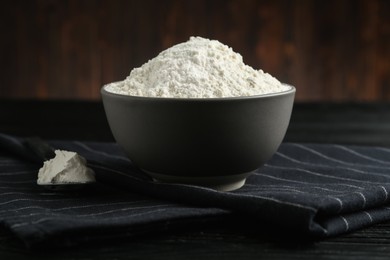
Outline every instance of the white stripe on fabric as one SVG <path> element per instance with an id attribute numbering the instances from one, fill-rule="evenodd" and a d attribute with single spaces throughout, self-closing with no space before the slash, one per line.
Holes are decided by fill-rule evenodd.
<path id="1" fill-rule="evenodd" d="M 295 186 L 283 185 L 274 185 L 270 184 L 264 185 L 259 184 L 253 185 L 255 184 L 246 183 L 245 186 L 252 186 L 261 188 L 272 187 L 279 187 L 290 188 L 294 189 L 298 187 Z M 343 193 L 346 191 L 340 191 L 340 189 L 332 189 L 321 187 L 315 186 L 311 186 L 311 185 L 309 186 L 300 186 L 300 188 L 307 189 L 318 189 L 326 191 L 339 193 Z M 312 184 L 311 182 L 310 184 Z"/>
<path id="2" fill-rule="evenodd" d="M 347 165 L 357 165 L 354 163 L 352 163 L 344 161 L 331 157 L 328 156 L 314 149 L 308 147 L 304 145 L 298 144 L 291 144 L 293 145 L 300 148 L 310 152 L 323 158 L 331 161 Z"/>
<path id="3" fill-rule="evenodd" d="M 349 224 L 346 218 L 342 216 L 339 217 L 343 220 L 344 224 L 345 222 L 346 230 L 344 231 L 349 231 Z"/>
<path id="4" fill-rule="evenodd" d="M 53 211 L 60 211 L 72 209 L 77 209 L 93 207 L 97 207 L 108 206 L 125 204 L 126 205 L 131 205 L 146 202 L 151 202 L 148 200 L 138 200 L 140 201 L 135 201 L 127 202 L 129 201 L 120 202 L 95 204 L 86 205 L 78 206 L 66 207 L 53 209 Z"/>
<path id="5" fill-rule="evenodd" d="M 16 186 L 8 187 L 9 186 L 5 187 L 3 186 L 4 187 L 0 187 L 0 189 L 7 190 L 22 190 L 31 192 L 35 192 L 39 191 L 39 187 L 14 187 Z"/>
<path id="6" fill-rule="evenodd" d="M 55 193 L 51 192 L 44 192 L 38 193 L 39 195 L 48 196 L 65 196 L 69 194 L 63 193 L 59 193 L 57 190 Z M 31 193 L 25 193 L 27 196 L 27 194 L 30 196 L 31 196 Z"/>
<path id="7" fill-rule="evenodd" d="M 377 159 L 360 153 L 353 150 L 352 149 L 345 146 L 339 145 L 334 145 L 334 147 L 336 147 L 348 152 L 362 158 L 373 161 L 379 163 L 383 164 L 390 165 L 390 162 Z"/>
<path id="8" fill-rule="evenodd" d="M 334 158 L 327 156 L 315 150 L 300 144 L 290 144 L 292 145 L 300 148 L 304 150 L 308 151 L 321 157 L 330 161 L 332 161 L 345 165 L 353 166 L 357 166 L 369 168 L 386 169 L 388 169 L 388 167 L 375 165 L 365 164 L 351 163 Z M 304 163 L 315 166 L 332 167 L 329 165 L 315 164 L 304 162 L 302 162 Z M 289 159 L 294 159 L 295 162 L 302 163 L 301 161 L 295 159 L 290 157 L 291 158 Z M 278 152 L 276 154 L 280 155 L 282 153 Z M 285 157 L 287 159 L 286 157 L 289 157 L 285 155 Z"/>
<path id="9" fill-rule="evenodd" d="M 388 197 L 388 193 L 385 187 L 384 186 L 380 186 L 384 192 L 385 194 L 385 200 L 383 201 L 387 201 Z"/>
<path id="10" fill-rule="evenodd" d="M 390 178 L 390 175 L 389 174 L 385 174 L 374 172 L 370 172 L 364 171 L 357 169 L 344 167 L 342 168 L 348 170 L 362 174 L 373 176 L 378 176 L 388 178 Z M 338 168 L 340 167 L 335 167 Z"/>
<path id="11" fill-rule="evenodd" d="M 20 165 L 20 161 L 14 161 L 0 160 L 0 166 L 18 166 Z"/>
<path id="12" fill-rule="evenodd" d="M 146 210 L 150 209 L 163 207 L 167 209 L 168 208 L 176 207 L 175 206 L 171 204 L 163 204 L 159 205 L 146 206 L 136 207 L 132 207 L 109 210 L 101 212 L 95 213 L 82 214 L 78 214 L 72 211 L 72 215 L 68 215 L 65 213 L 59 214 L 61 213 L 54 213 L 53 211 L 39 212 L 31 213 L 24 215 L 18 215 L 18 219 L 20 218 L 36 216 L 42 215 L 46 215 L 50 214 L 52 216 L 68 216 L 73 218 L 94 217 L 100 216 L 113 213 L 117 213 L 129 211 L 134 210 L 134 211 L 141 210 Z M 125 214 L 129 217 L 131 217 L 134 215 L 129 215 Z"/>
<path id="13" fill-rule="evenodd" d="M 0 181 L 0 183 L 5 184 L 21 184 L 32 183 L 36 183 L 36 180 L 27 180 L 23 181 Z"/>
<path id="14" fill-rule="evenodd" d="M 362 211 L 369 217 L 371 224 L 373 222 L 373 218 L 372 218 L 371 214 L 366 211 Z"/>
<path id="15" fill-rule="evenodd" d="M 291 206 L 295 206 L 301 208 L 308 209 L 312 211 L 317 212 L 317 209 L 313 207 L 307 206 L 302 204 L 290 202 L 284 201 L 278 199 L 267 197 L 257 195 L 253 195 L 241 194 L 238 196 L 242 197 L 255 198 L 267 200 L 275 202 L 279 204 L 289 205 Z"/>
<path id="16" fill-rule="evenodd" d="M 343 209 L 343 203 L 341 199 L 333 196 L 328 196 L 338 201 L 340 206 L 340 207 L 338 211 L 339 212 L 341 212 Z"/>
<path id="17" fill-rule="evenodd" d="M 283 178 L 272 176 L 269 175 L 256 172 L 255 171 L 254 175 L 258 175 L 266 177 L 277 180 L 283 180 L 289 182 L 295 183 L 308 184 L 319 184 L 321 183 L 309 182 L 305 182 L 293 180 Z M 362 190 L 365 188 L 359 186 L 348 184 L 334 183 L 336 184 L 326 184 L 329 185 L 345 186 L 350 187 Z"/>
<path id="18" fill-rule="evenodd" d="M 390 149 L 389 148 L 381 147 L 374 147 L 375 149 L 386 152 L 390 152 Z"/>
<path id="19" fill-rule="evenodd" d="M 281 180 L 293 183 L 308 184 L 317 184 L 319 183 L 306 182 L 294 180 L 282 178 L 281 177 L 277 177 L 266 174 L 261 173 L 257 172 L 254 172 L 256 173 L 252 173 L 257 176 L 261 176 L 276 180 Z"/>
<path id="20" fill-rule="evenodd" d="M 30 174 L 28 175 L 34 174 L 38 175 L 38 170 L 35 170 L 31 171 L 23 171 L 7 172 L 0 172 L 0 177 L 2 176 L 6 176 L 21 175 L 25 175 Z"/>
<path id="21" fill-rule="evenodd" d="M 317 172 L 312 171 L 300 168 L 294 167 L 287 167 L 281 166 L 267 165 L 270 167 L 276 168 L 289 170 L 293 170 L 307 173 L 313 175 L 322 176 L 322 177 L 335 179 L 349 181 L 362 183 L 381 184 L 390 184 L 390 181 L 389 183 L 385 182 L 375 182 L 364 180 L 358 180 L 344 177 L 340 177 Z"/>
<path id="22" fill-rule="evenodd" d="M 31 196 L 31 193 L 21 192 L 3 192 L 5 193 L 0 193 L 0 198 L 1 196 L 10 195 L 22 195 Z M 57 196 L 60 194 L 50 193 L 40 193 L 40 195 L 57 195 Z"/>
<path id="23" fill-rule="evenodd" d="M 51 209 L 53 208 L 47 208 L 39 206 L 31 206 L 16 208 L 9 209 L 5 210 L 1 210 L 0 213 L 2 213 L 12 211 L 17 211 L 29 209 L 39 209 L 53 211 L 62 211 L 72 209 L 78 209 L 96 207 L 103 207 L 115 205 L 122 205 L 120 204 L 127 205 L 131 205 L 146 202 L 150 202 L 150 200 L 141 200 L 137 201 L 133 201 L 131 202 L 125 201 L 120 202 L 104 203 L 92 204 L 77 206 L 66 207 Z"/>
<path id="24" fill-rule="evenodd" d="M 85 216 L 92 217 L 108 214 L 118 212 L 123 212 L 131 210 L 145 210 L 154 208 L 158 208 L 163 207 L 168 208 L 175 207 L 174 205 L 170 204 L 162 204 L 158 205 L 145 206 L 137 207 L 133 207 L 123 208 L 105 211 L 97 213 L 80 214 L 74 215 L 72 213 L 72 216 L 83 217 L 87 217 Z"/>
<path id="25" fill-rule="evenodd" d="M 0 205 L 4 205 L 9 204 L 14 202 L 25 201 L 42 202 L 53 202 L 53 201 L 57 202 L 60 200 L 56 199 L 49 199 L 45 200 L 39 199 L 38 200 L 34 199 L 23 198 L 21 199 L 17 199 L 11 200 L 4 202 L 0 203 Z M 68 200 L 72 200 L 76 201 L 80 200 L 76 198 L 67 199 L 63 198 L 62 200 L 61 198 L 61 201 Z"/>
<path id="26" fill-rule="evenodd" d="M 0 163 L 15 163 L 19 164 L 20 162 L 20 160 L 15 159 L 7 157 L 0 157 Z"/>
<path id="27" fill-rule="evenodd" d="M 247 187 L 243 187 L 243 188 L 239 190 L 244 192 L 247 191 L 254 191 L 263 192 L 261 191 L 268 192 L 291 192 L 302 193 L 311 194 L 308 192 L 296 189 L 296 187 L 282 187 L 284 186 L 276 187 L 278 186 L 270 187 L 261 187 L 254 185 L 244 185 Z"/>
<path id="28" fill-rule="evenodd" d="M 22 227 L 28 225 L 35 225 L 46 221 L 50 221 L 55 220 L 53 221 L 58 221 L 58 218 L 44 218 L 34 221 L 25 222 L 14 224 L 10 226 L 11 229 L 16 228 Z M 157 212 L 166 211 L 167 209 L 165 208 L 163 209 L 158 209 L 153 211 L 143 212 L 142 213 L 129 215 L 116 217 L 111 217 L 113 216 L 106 218 L 109 220 L 111 220 L 123 218 L 132 218 L 138 216 L 136 217 L 143 215 L 152 214 Z"/>
<path id="29" fill-rule="evenodd" d="M 360 192 L 356 193 L 359 194 L 363 199 L 363 203 L 362 208 L 365 208 L 367 202 L 366 198 L 364 194 Z"/>
<path id="30" fill-rule="evenodd" d="M 357 172 L 368 174 L 382 176 L 387 177 L 390 175 L 388 174 L 379 173 L 373 172 L 369 172 L 360 170 L 353 168 L 342 166 L 333 166 L 317 163 L 313 163 L 302 161 L 299 160 L 291 157 L 278 151 L 275 154 L 283 158 L 293 162 L 295 163 L 302 164 L 310 166 L 333 169 L 335 168 L 340 169 L 344 169 Z M 375 168 L 386 170 L 388 170 L 388 167 L 377 167 Z M 360 166 L 356 164 L 355 164 L 355 166 Z"/>
<path id="31" fill-rule="evenodd" d="M 307 194 L 317 195 L 319 194 L 312 193 L 305 191 L 299 190 L 292 188 L 291 189 L 289 188 L 280 189 L 276 188 L 270 189 L 265 188 L 265 189 L 262 187 L 258 187 L 258 189 L 243 190 L 243 192 L 248 191 L 248 192 L 257 191 L 262 192 L 260 191 L 271 192 L 291 192 Z M 340 212 L 343 208 L 343 203 L 341 199 L 332 195 L 324 194 L 323 196 L 336 200 L 340 206 L 339 211 Z M 251 185 L 254 186 L 256 185 Z"/>

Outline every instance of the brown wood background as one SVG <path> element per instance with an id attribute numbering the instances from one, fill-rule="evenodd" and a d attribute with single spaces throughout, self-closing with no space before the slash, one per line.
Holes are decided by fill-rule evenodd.
<path id="1" fill-rule="evenodd" d="M 124 79 L 132 68 L 139 66 L 156 55 L 162 50 L 187 39 L 193 34 L 219 40 L 243 55 L 245 62 L 256 68 L 261 68 L 283 81 L 297 86 L 297 101 L 390 101 L 390 0 L 331 0 L 325 1 L 303 0 L 269 0 L 133 0 L 7 0 L 2 2 L 0 13 L 1 40 L 0 45 L 0 98 L 79 99 L 100 99 L 100 86 L 106 83 Z"/>

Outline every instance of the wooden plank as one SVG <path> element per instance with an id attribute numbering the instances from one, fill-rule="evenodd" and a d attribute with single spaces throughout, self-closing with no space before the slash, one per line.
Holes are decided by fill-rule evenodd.
<path id="1" fill-rule="evenodd" d="M 231 46 L 244 57 L 244 61 L 254 67 L 271 73 L 282 81 L 297 86 L 297 101 L 390 101 L 390 17 L 390 3 L 385 0 L 347 0 L 341 1 L 279 0 L 273 1 L 239 0 L 189 1 L 173 0 L 166 1 L 148 0 L 143 1 L 75 0 L 63 1 L 39 0 L 33 1 L 5 1 L 0 17 L 3 36 L 0 44 L 1 56 L 0 75 L 2 79 L 0 97 L 9 98 L 91 99 L 96 100 L 100 98 L 99 90 L 103 84 L 124 79 L 132 68 L 140 66 L 163 50 L 194 35 L 217 39 Z"/>

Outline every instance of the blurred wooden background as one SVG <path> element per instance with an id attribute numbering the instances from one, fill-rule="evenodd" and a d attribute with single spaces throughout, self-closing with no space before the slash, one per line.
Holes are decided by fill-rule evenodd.
<path id="1" fill-rule="evenodd" d="M 246 63 L 256 68 L 261 68 L 283 81 L 297 86 L 297 101 L 390 101 L 390 0 L 337 0 L 323 1 L 301 0 L 146 0 L 8 0 L 3 1 L 0 16 L 1 39 L 0 44 L 0 98 L 65 99 L 83 99 L 96 100 L 100 98 L 99 90 L 103 84 L 124 79 L 133 68 L 141 65 L 164 49 L 186 40 L 193 34 L 219 40 L 241 53 Z"/>

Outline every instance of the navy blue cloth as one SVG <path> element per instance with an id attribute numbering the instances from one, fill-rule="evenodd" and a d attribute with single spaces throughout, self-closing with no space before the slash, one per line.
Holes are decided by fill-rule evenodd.
<path id="1" fill-rule="evenodd" d="M 207 188 L 189 185 L 156 183 L 135 167 L 116 144 L 72 141 L 50 141 L 53 148 L 75 151 L 87 159 L 88 165 L 95 171 L 98 182 L 81 190 L 67 191 L 52 191 L 44 189 L 36 184 L 37 173 L 42 164 L 23 143 L 22 139 L 0 134 L 0 224 L 10 230 L 30 247 L 46 244 L 61 246 L 69 246 L 93 240 L 127 237 L 188 225 L 192 223 L 203 223 L 236 216 L 258 223 L 258 228 L 266 226 L 292 234 L 303 234 L 317 239 L 346 233 L 390 219 L 389 193 L 390 189 L 390 148 L 361 146 L 349 146 L 329 144 L 313 144 L 283 143 L 271 160 L 248 178 L 246 184 L 241 189 L 230 192 L 217 191 Z"/>

